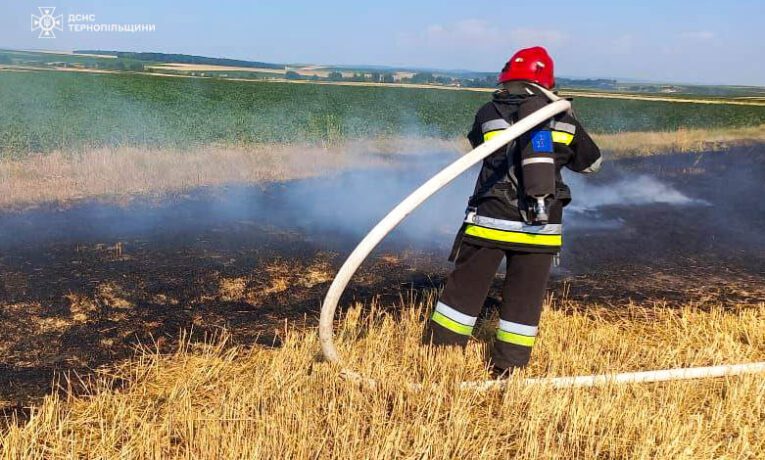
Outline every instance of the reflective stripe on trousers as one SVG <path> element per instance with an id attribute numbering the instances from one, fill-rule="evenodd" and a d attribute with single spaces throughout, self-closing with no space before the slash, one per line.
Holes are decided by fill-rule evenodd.
<path id="1" fill-rule="evenodd" d="M 431 319 L 436 323 L 451 331 L 461 335 L 471 335 L 478 317 L 469 316 L 454 309 L 441 302 L 438 302 Z"/>
<path id="2" fill-rule="evenodd" d="M 534 345 L 536 336 L 538 332 L 538 327 L 521 324 L 503 320 L 500 320 L 497 335 L 497 339 L 502 342 L 528 347 L 532 347 Z"/>
<path id="3" fill-rule="evenodd" d="M 500 368 L 523 366 L 529 361 L 533 347 L 528 346 L 535 334 L 535 326 L 539 324 L 548 276 L 553 258 L 552 254 L 508 250 L 474 244 L 467 240 L 461 243 L 460 253 L 455 262 L 455 268 L 449 275 L 433 315 L 423 331 L 423 343 L 437 345 L 466 346 L 470 341 L 487 296 L 494 281 L 497 269 L 502 260 L 506 259 L 506 276 L 502 286 L 502 303 L 500 309 L 500 333 L 495 329 L 494 345 L 491 350 L 491 363 Z"/>

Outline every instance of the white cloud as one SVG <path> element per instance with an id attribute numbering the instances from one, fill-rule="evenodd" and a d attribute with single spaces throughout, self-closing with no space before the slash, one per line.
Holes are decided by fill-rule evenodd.
<path id="1" fill-rule="evenodd" d="M 635 46 L 635 39 L 633 35 L 629 34 L 625 34 L 620 36 L 613 40 L 605 46 L 605 50 L 618 55 L 623 55 L 632 53 Z"/>
<path id="2" fill-rule="evenodd" d="M 710 31 L 701 30 L 699 31 L 688 31 L 680 33 L 676 36 L 680 39 L 665 43 L 660 49 L 663 54 L 670 56 L 682 56 L 685 62 L 689 63 L 694 55 L 696 59 L 705 57 L 709 50 L 722 45 L 716 34 Z"/>
<path id="3" fill-rule="evenodd" d="M 398 55 L 404 57 L 400 62 L 408 62 L 420 65 L 445 68 L 467 68 L 477 70 L 500 69 L 511 55 L 520 48 L 537 45 L 546 46 L 554 56 L 567 46 L 565 42 L 567 37 L 564 32 L 554 29 L 534 29 L 522 26 L 520 20 L 517 25 L 502 23 L 489 19 L 469 18 L 449 23 L 432 23 L 417 30 L 406 31 L 397 34 L 395 39 Z"/>
<path id="4" fill-rule="evenodd" d="M 477 19 L 466 19 L 447 26 L 437 25 L 432 25 L 427 28 L 423 35 L 426 42 L 433 45 L 440 45 L 459 44 L 479 46 L 500 41 L 506 41 L 507 37 L 503 35 L 502 31 L 485 21 Z"/>
<path id="5" fill-rule="evenodd" d="M 679 34 L 682 39 L 696 41 L 709 41 L 717 37 L 714 32 L 708 31 L 702 30 L 704 31 L 690 31 Z"/>
<path id="6" fill-rule="evenodd" d="M 439 24 L 429 25 L 424 31 L 414 34 L 398 34 L 398 40 L 400 44 L 409 45 L 426 46 L 434 48 L 461 48 L 480 47 L 484 49 L 506 49 L 537 45 L 550 46 L 562 43 L 566 37 L 564 33 L 558 30 L 529 28 L 500 28 L 485 20 L 472 18 L 445 25 Z"/>
<path id="7" fill-rule="evenodd" d="M 524 47 L 540 45 L 545 46 L 552 46 L 560 44 L 565 40 L 566 36 L 562 31 L 552 29 L 522 28 L 517 28 L 510 31 L 510 35 L 517 46 Z"/>

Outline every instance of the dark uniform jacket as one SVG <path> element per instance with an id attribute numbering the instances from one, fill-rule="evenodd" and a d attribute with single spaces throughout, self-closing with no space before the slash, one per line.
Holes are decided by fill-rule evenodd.
<path id="1" fill-rule="evenodd" d="M 486 246 L 530 252 L 558 253 L 562 242 L 562 210 L 571 200 L 571 192 L 561 177 L 560 170 L 564 167 L 579 173 L 595 172 L 600 167 L 601 155 L 599 149 L 572 113 L 566 112 L 536 128 L 551 131 L 555 169 L 555 193 L 549 205 L 549 219 L 547 225 L 534 225 L 529 221 L 527 213 L 527 199 L 518 189 L 524 187 L 520 164 L 521 149 L 531 141 L 531 134 L 526 134 L 484 159 L 474 192 L 469 201 L 468 213 L 455 245 L 455 255 L 461 241 Z M 504 89 L 495 92 L 492 101 L 479 108 L 468 138 L 474 148 L 540 107 L 551 102 L 539 89 L 531 85 L 520 84 L 508 91 Z"/>

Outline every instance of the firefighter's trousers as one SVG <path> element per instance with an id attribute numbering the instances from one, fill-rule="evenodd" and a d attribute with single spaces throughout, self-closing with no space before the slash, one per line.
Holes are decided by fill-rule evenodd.
<path id="1" fill-rule="evenodd" d="M 504 369 L 524 366 L 528 363 L 537 333 L 546 287 L 554 255 L 550 254 L 519 252 L 474 245 L 463 241 L 453 270 L 447 280 L 443 293 L 425 330 L 424 342 L 436 345 L 452 345 L 465 346 L 471 335 L 501 261 L 505 256 L 507 267 L 505 280 L 502 291 L 502 303 L 499 322 L 490 363 L 497 368 Z"/>

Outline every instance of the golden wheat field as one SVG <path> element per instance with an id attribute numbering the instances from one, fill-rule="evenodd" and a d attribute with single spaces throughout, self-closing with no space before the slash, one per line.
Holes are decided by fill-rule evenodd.
<path id="1" fill-rule="evenodd" d="M 643 459 L 666 458 L 765 458 L 765 385 L 760 375 L 707 380 L 568 389 L 523 385 L 522 377 L 574 375 L 765 360 L 765 304 L 731 307 L 700 308 L 691 303 L 675 310 L 662 304 L 583 307 L 571 301 L 547 299 L 541 333 L 530 368 L 512 378 L 506 390 L 483 393 L 455 389 L 457 382 L 488 377 L 482 363 L 485 349 L 478 340 L 465 351 L 432 349 L 418 345 L 423 321 L 434 296 L 401 301 L 400 308 L 355 305 L 338 321 L 338 346 L 350 367 L 382 382 L 376 389 L 362 388 L 340 379 L 337 367 L 318 361 L 318 339 L 312 327 L 287 326 L 280 332 L 281 346 L 244 348 L 228 346 L 224 334 L 203 345 L 186 342 L 172 355 L 160 355 L 145 346 L 133 360 L 106 371 L 89 383 L 89 393 L 76 396 L 49 396 L 25 424 L 10 428 L 0 441 L 3 458 L 24 459 L 192 458 L 197 459 L 244 458 L 606 458 Z M 408 381 L 424 382 L 428 390 L 414 393 L 403 384 Z M 487 320 L 478 335 L 481 340 L 491 336 L 492 320 Z"/>

